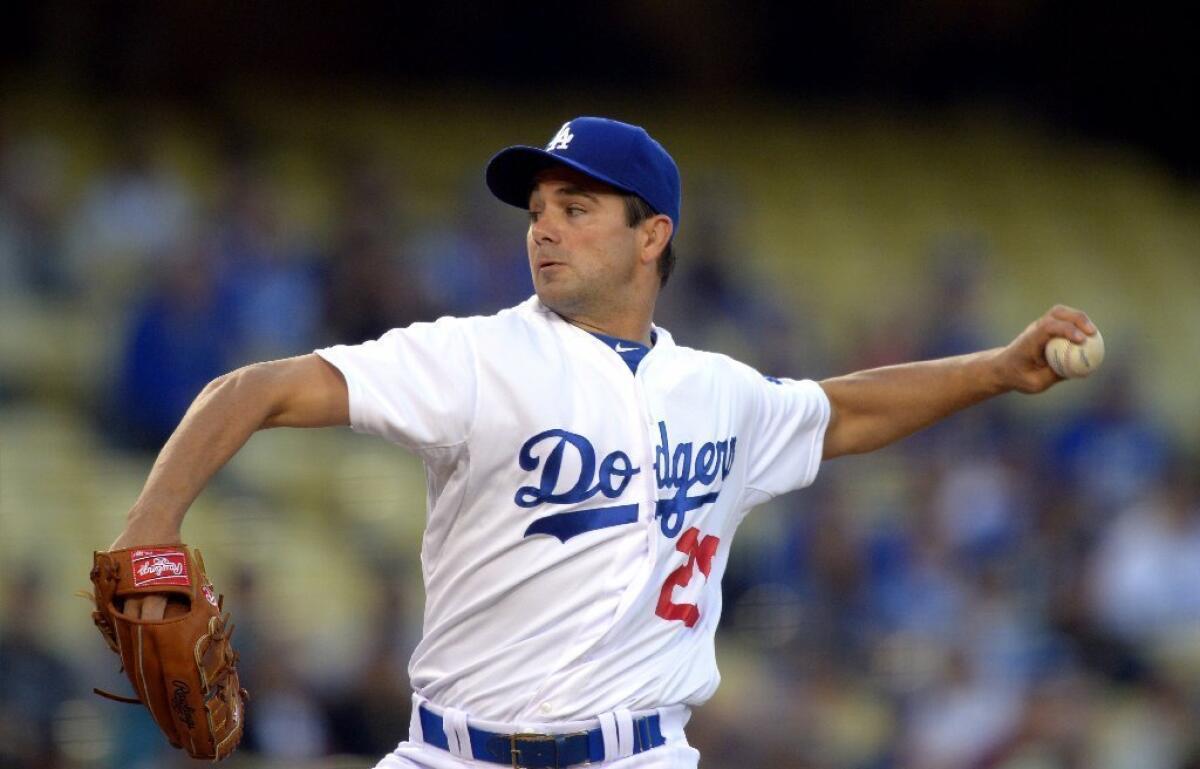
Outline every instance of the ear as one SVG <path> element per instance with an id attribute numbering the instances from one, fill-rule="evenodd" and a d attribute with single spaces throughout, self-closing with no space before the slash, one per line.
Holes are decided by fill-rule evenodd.
<path id="1" fill-rule="evenodd" d="M 640 248 L 640 259 L 645 264 L 652 264 L 656 262 L 670 241 L 673 231 L 673 224 L 670 218 L 662 214 L 658 214 L 646 219 L 638 225 L 638 244 Z"/>

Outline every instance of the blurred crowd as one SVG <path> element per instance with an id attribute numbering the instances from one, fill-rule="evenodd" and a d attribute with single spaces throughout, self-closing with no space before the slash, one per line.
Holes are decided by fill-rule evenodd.
<path id="1" fill-rule="evenodd" d="M 688 738 L 702 751 L 702 766 L 729 769 L 1200 769 L 1200 743 L 1191 729 L 1200 708 L 1200 492 L 1193 461 L 1146 402 L 1129 373 L 1116 364 L 1088 385 L 1100 393 L 1071 410 L 1034 417 L 1017 395 L 997 400 L 875 455 L 827 463 L 813 487 L 752 513 L 732 550 L 718 651 L 725 675 L 721 694 L 694 715 Z M 488 198 L 479 173 L 462 182 L 456 201 L 432 218 L 412 203 L 420 192 L 365 153 L 330 151 L 321 157 L 326 226 L 314 227 L 295 211 L 262 146 L 240 135 L 218 141 L 199 181 L 164 159 L 154 134 L 132 125 L 116 129 L 83 179 L 72 179 L 74 146 L 49 134 L 0 134 L 0 302 L 16 307 L 71 306 L 113 322 L 106 367 L 69 392 L 106 450 L 151 459 L 204 383 L 239 365 L 372 338 L 390 328 L 447 314 L 487 313 L 519 302 L 531 292 L 519 215 Z M 929 247 L 930 291 L 893 322 L 855 330 L 854 344 L 831 350 L 811 321 L 818 309 L 763 269 L 738 234 L 737 213 L 722 196 L 725 179 L 689 186 L 677 268 L 657 318 L 682 344 L 726 351 L 772 375 L 817 378 L 866 367 L 970 351 L 1005 342 L 986 327 L 982 308 L 994 256 L 982 234 L 947 232 Z M 226 591 L 237 612 L 245 685 L 253 692 L 247 740 L 234 765 L 322 766 L 334 754 L 365 768 L 405 736 L 410 704 L 404 663 L 419 633 L 421 611 L 384 575 L 364 657 L 335 681 L 315 675 L 263 629 L 272 610 L 256 594 L 256 573 L 246 569 Z M 139 768 L 181 765 L 140 709 L 90 704 L 92 684 L 124 692 L 115 671 L 106 680 L 46 642 L 39 617 L 44 575 L 17 559 L 5 573 L 0 636 L 0 765 L 6 769 Z M 30 383 L 0 362 L 0 410 L 40 396 Z"/>

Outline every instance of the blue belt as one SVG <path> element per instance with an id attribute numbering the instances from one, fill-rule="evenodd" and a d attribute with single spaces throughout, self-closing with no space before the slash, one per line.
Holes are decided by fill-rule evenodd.
<path id="1" fill-rule="evenodd" d="M 558 735 L 520 733 L 516 734 L 499 734 L 467 726 L 474 759 L 524 769 L 562 769 L 580 764 L 599 763 L 605 760 L 604 739 L 600 728 Z M 665 744 L 658 713 L 633 719 L 634 755 Z M 418 709 L 424 742 L 449 751 L 448 739 L 443 726 L 443 718 L 421 705 Z"/>

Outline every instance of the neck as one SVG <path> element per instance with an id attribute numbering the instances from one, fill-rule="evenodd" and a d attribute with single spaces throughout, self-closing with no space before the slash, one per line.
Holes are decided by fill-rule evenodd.
<path id="1" fill-rule="evenodd" d="M 562 318 L 571 324 L 590 332 L 597 332 L 609 336 L 639 342 L 648 346 L 651 344 L 650 333 L 651 325 L 649 317 L 641 318 L 625 318 L 608 321 L 584 317 L 573 317 L 559 313 Z"/>

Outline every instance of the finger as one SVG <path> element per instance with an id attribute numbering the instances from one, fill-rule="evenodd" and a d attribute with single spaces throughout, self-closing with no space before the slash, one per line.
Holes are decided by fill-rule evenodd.
<path id="1" fill-rule="evenodd" d="M 1084 331 L 1074 322 L 1067 320 L 1061 320 L 1053 319 L 1048 321 L 1044 328 L 1051 337 L 1063 337 L 1075 343 L 1081 343 L 1085 341 L 1086 337 Z"/>
<path id="2" fill-rule="evenodd" d="M 1094 334 L 1097 329 L 1085 312 L 1065 305 L 1056 305 L 1050 312 L 1051 316 L 1060 320 L 1067 321 L 1088 335 Z"/>
<path id="3" fill-rule="evenodd" d="M 1058 383 L 1065 380 L 1057 375 L 1048 365 L 1034 373 L 1034 382 L 1030 389 L 1031 392 L 1043 392 Z"/>
<path id="4" fill-rule="evenodd" d="M 163 619 L 167 604 L 167 596 L 163 595 L 146 595 L 142 603 L 140 619 L 157 621 Z"/>

